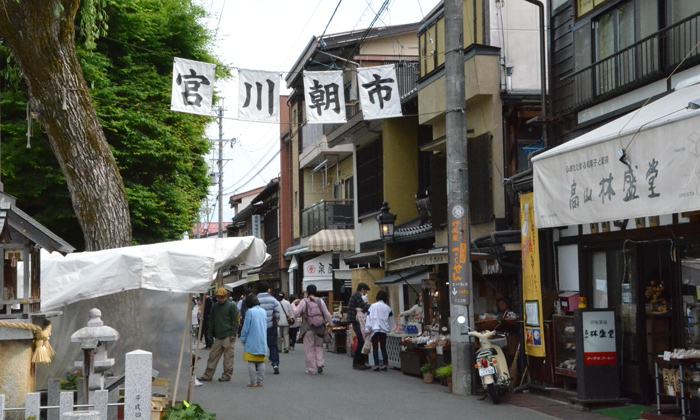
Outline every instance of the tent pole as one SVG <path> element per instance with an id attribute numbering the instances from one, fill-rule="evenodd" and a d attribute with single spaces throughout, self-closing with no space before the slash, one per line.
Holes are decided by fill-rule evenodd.
<path id="1" fill-rule="evenodd" d="M 188 396 L 191 403 L 192 396 L 190 395 L 193 391 L 194 379 L 196 376 L 196 372 L 197 364 L 199 359 L 198 354 L 199 347 L 203 331 L 202 325 L 204 320 L 205 314 L 202 314 L 202 318 L 199 322 L 199 325 L 197 339 L 195 345 L 194 357 L 192 359 L 192 377 L 190 380 L 190 385 L 188 389 Z M 202 306 L 204 308 L 204 300 Z"/>
<path id="2" fill-rule="evenodd" d="M 172 399 L 171 406 L 175 405 L 180 376 L 185 345 L 185 341 L 187 333 L 191 325 L 187 325 L 191 323 L 191 312 L 190 303 L 193 295 L 189 293 L 189 298 L 186 307 L 187 309 L 185 325 L 183 331 L 183 335 L 182 339 L 180 355 L 179 359 L 176 379 L 175 384 L 173 391 L 173 395 Z"/>

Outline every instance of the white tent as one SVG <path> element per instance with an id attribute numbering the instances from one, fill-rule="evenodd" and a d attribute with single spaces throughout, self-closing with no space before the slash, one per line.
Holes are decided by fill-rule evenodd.
<path id="1" fill-rule="evenodd" d="M 102 251 L 75 253 L 64 256 L 57 254 L 42 253 L 41 270 L 42 310 L 51 310 L 67 304 L 129 290 L 142 289 L 186 293 L 200 293 L 206 291 L 219 269 L 229 265 L 242 263 L 252 266 L 259 266 L 267 259 L 266 246 L 262 240 L 252 237 L 198 239 L 112 249 Z"/>

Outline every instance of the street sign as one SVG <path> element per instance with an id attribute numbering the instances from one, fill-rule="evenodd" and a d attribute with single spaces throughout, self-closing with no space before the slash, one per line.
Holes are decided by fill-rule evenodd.
<path id="1" fill-rule="evenodd" d="M 469 273 L 470 267 L 468 243 L 468 236 L 465 230 L 469 228 L 465 208 L 460 204 L 455 204 L 449 214 L 449 224 L 450 228 L 449 235 L 449 288 L 450 300 L 452 305 L 468 305 L 471 286 L 469 283 L 470 277 Z"/>

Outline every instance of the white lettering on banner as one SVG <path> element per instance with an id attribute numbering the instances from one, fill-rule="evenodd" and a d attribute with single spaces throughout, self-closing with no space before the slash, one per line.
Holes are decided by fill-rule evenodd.
<path id="1" fill-rule="evenodd" d="M 216 66 L 213 64 L 183 59 L 175 57 L 173 67 L 173 77 L 171 97 L 171 110 L 186 113 L 211 116 L 212 114 L 213 93 L 214 87 Z"/>

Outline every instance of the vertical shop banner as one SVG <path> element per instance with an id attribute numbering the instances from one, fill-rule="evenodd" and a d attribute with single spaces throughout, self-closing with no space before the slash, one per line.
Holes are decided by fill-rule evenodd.
<path id="1" fill-rule="evenodd" d="M 213 64 L 183 59 L 175 57 L 173 67 L 173 76 L 171 98 L 171 110 L 173 111 L 203 115 L 212 116 L 213 93 L 214 87 L 216 66 Z"/>
<path id="2" fill-rule="evenodd" d="M 279 123 L 280 119 L 279 111 L 279 92 L 281 79 L 279 73 L 266 71 L 239 69 L 239 84 L 238 117 L 241 120 Z"/>
<path id="3" fill-rule="evenodd" d="M 400 96 L 397 82 L 396 71 L 394 65 L 384 65 L 386 66 L 366 67 L 357 68 L 358 75 L 359 93 L 364 119 L 369 120 L 396 117 L 402 116 Z"/>
<path id="4" fill-rule="evenodd" d="M 449 261 L 448 268 L 450 300 L 452 305 L 469 305 L 469 295 L 471 287 L 470 282 L 470 265 L 468 248 L 469 244 L 465 233 L 469 226 L 465 209 L 462 204 L 456 204 L 452 208 L 449 214 L 449 221 L 450 228 L 448 241 L 449 245 Z"/>
<path id="5" fill-rule="evenodd" d="M 546 357 L 545 347 L 544 326 L 542 310 L 542 300 L 540 266 L 538 233 L 535 223 L 533 199 L 533 193 L 521 195 L 520 200 L 521 239 L 523 276 L 523 294 L 525 318 L 525 333 L 526 337 L 525 348 L 526 354 L 538 357 Z"/>
<path id="6" fill-rule="evenodd" d="M 304 71 L 303 76 L 307 119 L 307 123 L 312 124 L 335 123 L 346 123 L 344 87 L 342 71 L 336 71 L 310 72 Z"/>
<path id="7" fill-rule="evenodd" d="M 604 365 L 617 365 L 616 337 L 615 322 L 615 315 L 614 311 L 582 311 L 584 365 L 591 365 L 595 366 Z"/>

